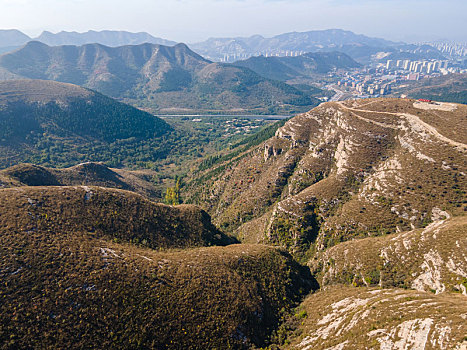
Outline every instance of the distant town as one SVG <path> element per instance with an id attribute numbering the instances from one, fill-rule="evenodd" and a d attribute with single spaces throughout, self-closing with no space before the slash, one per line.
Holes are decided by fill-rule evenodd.
<path id="1" fill-rule="evenodd" d="M 221 58 L 219 62 L 230 63 L 240 60 L 244 60 L 253 57 L 261 56 L 268 57 L 296 57 L 307 53 L 307 51 L 299 50 L 264 50 L 266 51 L 261 51 L 253 53 L 232 53 L 226 54 Z"/>
<path id="2" fill-rule="evenodd" d="M 387 60 L 383 63 L 378 63 L 371 67 L 366 67 L 348 70 L 336 70 L 327 74 L 332 83 L 323 86 L 337 93 L 331 100 L 338 100 L 352 98 L 361 98 L 378 97 L 391 94 L 394 87 L 398 86 L 408 81 L 417 81 L 422 79 L 436 77 L 456 73 L 467 73 L 467 45 L 455 44 L 438 44 L 437 48 L 451 58 L 443 60 L 430 59 L 416 60 Z M 323 96 L 322 100 L 326 101 L 330 99 Z"/>

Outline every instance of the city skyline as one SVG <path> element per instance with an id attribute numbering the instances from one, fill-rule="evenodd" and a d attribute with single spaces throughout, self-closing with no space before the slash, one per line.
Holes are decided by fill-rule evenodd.
<path id="1" fill-rule="evenodd" d="M 176 0 L 163 1 L 137 0 L 130 2 L 102 0 L 97 3 L 86 0 L 70 0 L 66 1 L 50 0 L 35 1 L 29 0 L 0 0 L 0 19 L 3 29 L 18 29 L 33 37 L 37 36 L 44 30 L 54 32 L 63 31 L 111 30 L 144 31 L 156 36 L 175 41 L 191 43 L 205 40 L 211 37 L 227 37 L 248 36 L 259 34 L 268 37 L 287 32 L 301 32 L 337 28 L 347 30 L 373 37 L 379 37 L 395 41 L 416 42 L 446 39 L 452 41 L 467 42 L 467 25 L 464 16 L 467 11 L 467 2 L 458 0 L 411 0 L 407 1 L 367 0 L 352 1 L 330 0 Z"/>

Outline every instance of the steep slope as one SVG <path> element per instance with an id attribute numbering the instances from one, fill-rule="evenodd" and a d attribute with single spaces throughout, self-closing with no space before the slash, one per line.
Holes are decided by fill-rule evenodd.
<path id="1" fill-rule="evenodd" d="M 164 146 L 159 139 L 173 129 L 159 118 L 90 90 L 73 85 L 48 81 L 30 80 L 0 82 L 0 167 L 23 162 L 64 164 L 69 163 L 78 163 L 83 160 L 109 161 L 113 158 L 127 154 L 134 157 L 137 148 L 149 143 L 153 148 L 152 153 L 145 152 L 146 156 L 157 158 L 157 150 Z M 100 159 L 88 159 L 96 156 Z M 133 151 L 127 149 L 134 147 Z"/>
<path id="2" fill-rule="evenodd" d="M 191 113 L 195 111 L 207 113 L 229 112 L 272 113 L 286 113 L 306 110 L 317 103 L 301 91 L 283 83 L 263 78 L 249 69 L 211 63 L 192 51 L 184 43 L 169 47 L 160 45 L 148 44 L 112 48 L 98 44 L 89 44 L 81 46 L 64 46 L 50 47 L 40 42 L 31 42 L 17 51 L 0 56 L 0 79 L 12 79 L 20 77 L 53 80 L 75 84 L 87 87 L 138 106 L 162 113 Z"/>
<path id="3" fill-rule="evenodd" d="M 213 216 L 214 222 L 248 242 L 262 241 L 280 245 L 298 253 L 306 251 L 311 255 L 344 241 L 355 238 L 403 231 L 426 226 L 431 222 L 434 210 L 443 209 L 452 216 L 465 215 L 466 171 L 467 131 L 465 127 L 466 106 L 442 103 L 425 103 L 412 100 L 376 99 L 323 104 L 311 111 L 291 119 L 276 132 L 276 136 L 264 143 L 219 166 L 220 171 L 212 168 L 202 175 L 202 181 L 192 181 L 192 201 L 201 205 Z"/>
<path id="4" fill-rule="evenodd" d="M 152 199 L 161 199 L 161 193 L 154 186 L 150 178 L 156 174 L 148 170 L 144 171 L 133 171 L 121 169 L 111 169 L 100 163 L 89 162 L 80 164 L 69 168 L 61 169 L 47 168 L 30 164 L 19 164 L 0 171 L 0 187 L 41 186 L 69 186 L 82 185 L 97 186 L 127 190 L 140 194 Z"/>
<path id="5" fill-rule="evenodd" d="M 467 326 L 465 320 L 467 309 L 467 297 L 449 294 L 435 295 L 428 293 L 399 289 L 352 288 L 341 286 L 337 286 L 315 294 L 307 298 L 300 308 L 302 317 L 298 326 L 298 337 L 291 337 L 290 342 L 284 349 L 318 350 L 329 349 L 420 349 L 433 350 L 462 349 L 467 345 L 465 337 L 467 333 Z"/>
<path id="6" fill-rule="evenodd" d="M 282 311 L 286 310 L 314 285 L 309 272 L 296 265 L 287 253 L 270 247 L 241 245 L 183 250 L 160 251 L 164 247 L 190 247 L 227 243 L 231 240 L 212 226 L 206 213 L 192 206 L 171 207 L 152 203 L 130 192 L 92 187 L 25 187 L 0 190 L 0 275 L 2 281 L 0 311 L 0 342 L 4 348 L 91 348 L 97 346 L 106 348 L 187 349 L 214 348 L 247 348 L 251 343 L 261 347 L 277 324 Z"/>
<path id="7" fill-rule="evenodd" d="M 253 57 L 243 61 L 234 62 L 233 65 L 246 67 L 267 78 L 285 81 L 297 79 L 310 78 L 317 75 L 327 73 L 334 69 L 347 69 L 360 67 L 360 64 L 356 62 L 351 58 L 344 54 L 336 52 L 330 53 L 307 53 L 303 55 L 295 57 Z"/>
<path id="8" fill-rule="evenodd" d="M 439 210 L 435 210 L 432 215 L 438 220 L 424 228 L 382 237 L 374 237 L 353 241 L 341 243 L 327 250 L 321 257 L 314 260 L 315 269 L 322 277 L 322 286 L 341 283 L 365 286 L 374 285 L 379 285 L 383 287 L 397 287 L 410 288 L 422 291 L 441 293 L 447 291 L 455 291 L 467 295 L 467 272 L 465 268 L 467 264 L 467 216 L 450 219 L 445 218 L 448 214 Z M 441 216 L 446 219 L 440 221 Z"/>
<path id="9" fill-rule="evenodd" d="M 175 46 L 176 42 L 171 41 L 156 37 L 144 32 L 135 33 L 123 31 L 110 31 L 112 30 L 96 31 L 91 30 L 83 33 L 62 31 L 57 33 L 53 33 L 46 31 L 36 38 L 34 40 L 42 42 L 50 46 L 71 45 L 81 45 L 95 43 L 113 47 L 128 45 L 138 45 L 146 43 Z"/>

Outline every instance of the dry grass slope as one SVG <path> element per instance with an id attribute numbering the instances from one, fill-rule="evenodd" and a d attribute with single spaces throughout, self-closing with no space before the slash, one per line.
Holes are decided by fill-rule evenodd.
<path id="1" fill-rule="evenodd" d="M 467 343 L 466 335 L 467 331 L 466 317 L 467 313 L 467 298 L 459 295 L 438 295 L 410 290 L 394 289 L 352 288 L 341 286 L 337 286 L 317 293 L 307 298 L 300 308 L 306 312 L 307 317 L 303 319 L 298 332 L 302 334 L 291 339 L 291 344 L 283 349 L 317 350 L 330 349 L 336 350 L 353 349 L 424 349 L 428 350 L 463 349 Z"/>
<path id="2" fill-rule="evenodd" d="M 63 230 L 77 231 L 98 237 L 105 237 L 119 241 L 140 244 L 154 249 L 171 248 L 181 248 L 211 245 L 226 245 L 235 241 L 221 232 L 212 225 L 208 214 L 194 206 L 185 205 L 174 207 L 154 203 L 137 194 L 121 190 L 82 186 L 70 187 L 38 187 L 22 187 L 0 190 L 0 228 L 5 232 L 59 232 Z"/>
<path id="3" fill-rule="evenodd" d="M 261 241 L 281 245 L 294 252 L 306 251 L 313 242 L 312 250 L 322 251 L 343 241 L 351 239 L 399 232 L 427 226 L 431 222 L 433 210 L 437 208 L 454 216 L 465 216 L 467 184 L 467 143 L 467 106 L 454 104 L 431 104 L 399 99 L 373 99 L 323 104 L 309 112 L 295 117 L 278 130 L 274 138 L 221 166 L 225 168 L 218 176 L 213 169 L 211 179 L 192 189 L 193 202 L 203 206 L 213 217 L 213 222 L 249 242 Z"/>
<path id="4" fill-rule="evenodd" d="M 383 237 L 374 237 L 342 243 L 329 249 L 321 257 L 314 259 L 315 271 L 321 275 L 322 286 L 344 283 L 362 286 L 402 287 L 438 293 L 447 291 L 452 292 L 457 292 L 467 295 L 467 272 L 465 268 L 467 264 L 467 216 L 452 219 L 440 220 L 434 222 L 425 228 Z"/>
<path id="5" fill-rule="evenodd" d="M 150 170 L 133 171 L 121 169 L 115 169 L 109 168 L 103 164 L 94 162 L 88 162 L 79 164 L 70 168 L 58 169 L 48 168 L 31 164 L 19 164 L 0 171 L 0 188 L 24 186 L 66 186 L 87 185 L 121 189 L 131 191 L 145 196 L 152 199 L 158 199 L 162 197 L 160 191 L 156 190 L 152 181 L 155 172 Z"/>

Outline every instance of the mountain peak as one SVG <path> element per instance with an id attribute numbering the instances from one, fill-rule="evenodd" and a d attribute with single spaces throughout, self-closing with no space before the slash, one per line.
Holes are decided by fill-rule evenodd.
<path id="1" fill-rule="evenodd" d="M 78 46 L 93 43 L 98 43 L 106 46 L 115 47 L 127 45 L 135 45 L 142 44 L 147 42 L 155 44 L 170 45 L 175 45 L 175 42 L 155 37 L 145 32 L 134 33 L 126 31 L 120 31 L 106 30 L 100 31 L 90 30 L 86 32 L 66 31 L 61 31 L 57 33 L 53 33 L 45 31 L 38 37 L 35 40 L 41 41 L 52 46 L 67 45 L 76 45 Z"/>

